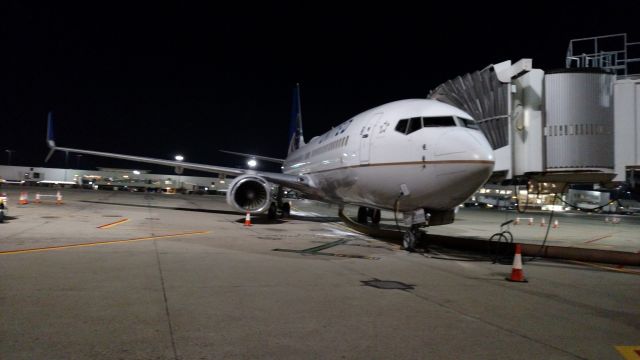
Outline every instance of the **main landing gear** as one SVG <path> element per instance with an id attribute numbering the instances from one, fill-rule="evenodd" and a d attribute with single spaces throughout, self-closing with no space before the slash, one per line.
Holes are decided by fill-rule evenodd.
<path id="1" fill-rule="evenodd" d="M 363 224 L 367 224 L 370 218 L 372 224 L 379 224 L 381 219 L 381 210 L 372 208 L 364 207 L 359 207 L 358 212 L 357 218 L 357 222 Z"/>
<path id="2" fill-rule="evenodd" d="M 267 215 L 269 220 L 274 220 L 278 218 L 289 218 L 290 216 L 290 206 L 289 202 L 284 202 L 279 205 L 278 206 L 277 202 L 272 202 L 268 210 Z"/>
<path id="3" fill-rule="evenodd" d="M 431 216 L 428 212 L 426 215 L 423 209 L 419 209 L 412 212 L 404 213 L 404 219 L 406 224 L 411 226 L 405 231 L 403 235 L 403 240 L 402 244 L 404 249 L 408 251 L 415 251 L 415 245 L 422 235 L 423 232 L 419 229 L 429 227 L 429 221 Z"/>
<path id="4" fill-rule="evenodd" d="M 269 220 L 273 220 L 279 218 L 289 218 L 291 209 L 289 201 L 283 201 L 283 187 L 279 186 L 276 194 L 275 201 L 271 203 L 267 213 Z"/>

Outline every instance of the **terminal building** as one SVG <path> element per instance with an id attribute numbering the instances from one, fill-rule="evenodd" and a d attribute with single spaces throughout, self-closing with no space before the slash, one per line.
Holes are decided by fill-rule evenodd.
<path id="1" fill-rule="evenodd" d="M 92 189 L 173 193 L 177 192 L 186 193 L 216 194 L 226 192 L 229 178 L 222 175 L 218 177 L 203 177 L 172 174 L 153 174 L 146 170 L 119 169 L 107 168 L 98 168 L 98 170 L 85 170 L 37 167 L 9 166 L 0 166 L 0 183 L 18 183 L 27 185 L 46 186 L 80 187 Z"/>

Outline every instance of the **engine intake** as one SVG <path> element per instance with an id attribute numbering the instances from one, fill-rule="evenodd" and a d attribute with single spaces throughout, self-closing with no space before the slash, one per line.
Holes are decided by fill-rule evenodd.
<path id="1" fill-rule="evenodd" d="M 235 179 L 230 185 L 227 194 L 227 203 L 243 211 L 249 211 L 253 213 L 261 213 L 267 210 L 271 203 L 271 188 L 269 182 L 262 178 L 254 175 L 244 175 Z"/>

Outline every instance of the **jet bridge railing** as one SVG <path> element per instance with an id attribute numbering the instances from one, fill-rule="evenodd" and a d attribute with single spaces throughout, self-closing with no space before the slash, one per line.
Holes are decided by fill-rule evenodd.
<path id="1" fill-rule="evenodd" d="M 600 68 L 612 71 L 618 75 L 623 76 L 627 76 L 631 74 L 638 73 L 640 69 L 633 65 L 640 64 L 640 57 L 632 55 L 640 51 L 640 42 L 628 42 L 626 33 L 617 34 L 584 38 L 574 39 L 569 42 L 565 63 L 566 68 Z"/>

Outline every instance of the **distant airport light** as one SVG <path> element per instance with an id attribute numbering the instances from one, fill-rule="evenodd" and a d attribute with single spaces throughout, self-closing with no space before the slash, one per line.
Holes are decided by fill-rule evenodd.
<path id="1" fill-rule="evenodd" d="M 136 170 L 135 171 L 134 169 L 133 174 L 138 175 L 140 175 L 140 171 Z"/>
<path id="2" fill-rule="evenodd" d="M 184 159 L 185 158 L 181 155 L 176 155 L 175 158 L 175 160 L 179 161 L 183 161 Z"/>
<path id="3" fill-rule="evenodd" d="M 257 166 L 257 161 L 254 159 L 250 159 L 247 163 L 249 167 L 253 168 Z"/>

